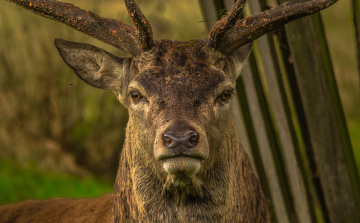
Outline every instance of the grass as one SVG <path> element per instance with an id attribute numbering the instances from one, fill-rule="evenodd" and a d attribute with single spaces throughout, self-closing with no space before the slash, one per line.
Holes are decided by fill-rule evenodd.
<path id="1" fill-rule="evenodd" d="M 83 198 L 96 197 L 106 193 L 109 193 L 113 191 L 113 186 L 108 183 L 104 183 L 95 179 L 94 177 L 90 176 L 83 178 L 62 173 L 56 173 L 49 171 L 44 171 L 37 168 L 35 164 L 29 164 L 24 167 L 8 161 L 0 161 L 0 205 L 11 203 L 15 203 L 22 200 L 33 199 L 45 199 L 53 197 Z"/>

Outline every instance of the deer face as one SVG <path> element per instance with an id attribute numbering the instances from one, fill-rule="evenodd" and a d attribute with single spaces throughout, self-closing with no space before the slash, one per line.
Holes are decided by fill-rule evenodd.
<path id="1" fill-rule="evenodd" d="M 219 147 L 226 132 L 230 107 L 230 100 L 234 90 L 235 82 L 242 64 L 247 57 L 251 48 L 251 44 L 246 45 L 238 50 L 231 56 L 225 56 L 220 53 L 204 48 L 200 41 L 182 42 L 175 42 L 168 40 L 157 41 L 151 50 L 133 58 L 119 58 L 91 45 L 71 42 L 58 39 L 54 42 L 64 60 L 76 73 L 82 80 L 95 87 L 113 90 L 119 99 L 129 110 L 129 123 L 136 132 L 136 139 L 141 146 L 141 150 L 133 151 L 134 156 L 140 156 L 147 160 L 152 160 L 156 167 L 160 168 L 168 174 L 180 178 L 187 178 L 196 175 L 199 171 L 211 165 L 219 154 Z"/>
<path id="2" fill-rule="evenodd" d="M 201 47 L 199 43 L 179 43 L 168 41 L 161 41 L 153 52 L 141 56 L 136 62 L 139 72 L 131 81 L 128 88 L 130 116 L 137 125 L 143 125 L 144 132 L 148 137 L 152 146 L 149 156 L 161 163 L 168 174 L 179 176 L 191 176 L 197 173 L 201 165 L 209 156 L 209 145 L 208 132 L 216 133 L 221 136 L 219 127 L 213 123 L 220 123 L 229 107 L 229 102 L 234 86 L 233 80 L 223 71 L 225 59 L 220 53 L 209 52 Z"/>

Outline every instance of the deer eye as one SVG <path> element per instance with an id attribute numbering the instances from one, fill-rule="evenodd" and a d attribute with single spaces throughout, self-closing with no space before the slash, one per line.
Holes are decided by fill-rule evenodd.
<path id="1" fill-rule="evenodd" d="M 130 95 L 133 101 L 136 102 L 142 99 L 143 98 L 139 92 L 133 91 L 135 92 L 131 92 Z"/>
<path id="2" fill-rule="evenodd" d="M 222 94 L 218 96 L 215 101 L 217 103 L 220 105 L 222 105 L 228 103 L 231 98 L 233 93 L 233 89 L 229 90 L 226 90 L 221 93 Z"/>
<path id="3" fill-rule="evenodd" d="M 232 96 L 233 90 L 227 90 L 223 92 L 221 96 L 221 99 L 225 101 L 226 101 L 230 100 Z"/>

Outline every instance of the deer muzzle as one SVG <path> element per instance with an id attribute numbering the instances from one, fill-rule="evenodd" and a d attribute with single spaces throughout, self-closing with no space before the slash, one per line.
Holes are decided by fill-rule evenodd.
<path id="1" fill-rule="evenodd" d="M 205 134 L 200 127 L 180 121 L 176 121 L 159 129 L 155 142 L 154 151 L 155 159 L 162 163 L 163 167 L 168 174 L 179 176 L 185 176 L 190 177 L 196 174 L 200 170 L 202 162 L 208 157 L 209 151 L 207 139 Z"/>

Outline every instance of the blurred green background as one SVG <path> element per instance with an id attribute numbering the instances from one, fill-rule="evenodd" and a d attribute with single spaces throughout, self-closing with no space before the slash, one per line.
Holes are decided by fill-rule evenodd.
<path id="1" fill-rule="evenodd" d="M 127 113 L 110 91 L 99 90 L 84 84 L 63 62 L 53 44 L 53 38 L 62 38 L 68 40 L 93 44 L 119 56 L 127 56 L 121 51 L 76 31 L 64 25 L 33 14 L 11 3 L 3 1 L 0 10 L 0 204 L 16 202 L 23 199 L 46 198 L 55 196 L 74 197 L 94 197 L 111 191 L 117 169 L 118 159 L 122 146 L 127 118 Z M 323 13 L 326 31 L 342 102 L 358 166 L 360 166 L 360 101 L 359 78 L 356 61 L 355 36 L 352 24 L 350 0 L 341 0 Z M 156 39 L 186 40 L 205 37 L 207 33 L 201 12 L 198 2 L 189 0 L 136 0 L 152 25 Z M 66 1 L 105 17 L 113 18 L 132 25 L 123 3 L 118 0 L 97 1 L 93 0 L 83 1 L 68 0 Z"/>

